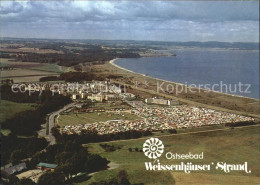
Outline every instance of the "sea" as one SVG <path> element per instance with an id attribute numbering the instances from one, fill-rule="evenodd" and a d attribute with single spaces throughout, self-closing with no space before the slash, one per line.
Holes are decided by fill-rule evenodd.
<path id="1" fill-rule="evenodd" d="M 259 50 L 242 50 L 220 49 L 179 49 L 177 50 L 170 50 L 170 52 L 176 54 L 176 56 L 164 57 L 152 57 L 130 58 L 119 59 L 115 61 L 115 64 L 123 68 L 152 77 L 174 82 L 185 84 L 189 86 L 204 88 L 230 94 L 259 99 Z"/>

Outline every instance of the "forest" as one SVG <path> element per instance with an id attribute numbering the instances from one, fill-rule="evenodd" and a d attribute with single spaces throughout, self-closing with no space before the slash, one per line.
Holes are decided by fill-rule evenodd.
<path id="1" fill-rule="evenodd" d="M 82 63 L 92 63 L 97 62 L 101 63 L 116 58 L 137 58 L 141 56 L 138 53 L 139 49 L 128 47 L 130 48 L 103 48 L 102 45 L 85 43 L 84 44 L 63 42 L 58 42 L 50 41 L 46 42 L 38 41 L 30 41 L 16 41 L 16 43 L 23 44 L 23 47 L 30 48 L 37 48 L 36 52 L 37 51 L 43 49 L 58 51 L 59 52 L 43 53 L 31 52 L 19 50 L 20 46 L 15 46 L 9 45 L 11 46 L 6 47 L 7 50 L 0 51 L 0 57 L 5 58 L 13 58 L 18 61 L 27 62 L 49 63 L 53 63 L 57 64 L 61 66 L 73 66 Z M 10 41 L 6 40 L 1 41 L 4 43 L 10 44 Z M 16 49 L 15 51 L 13 50 L 9 51 L 8 49 Z"/>

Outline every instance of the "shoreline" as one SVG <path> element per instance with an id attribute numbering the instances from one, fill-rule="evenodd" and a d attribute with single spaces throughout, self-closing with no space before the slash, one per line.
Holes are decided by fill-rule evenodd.
<path id="1" fill-rule="evenodd" d="M 109 64 L 110 64 L 117 68 L 125 71 L 128 72 L 139 75 L 149 78 L 153 80 L 161 81 L 169 83 L 176 85 L 183 86 L 187 88 L 191 88 L 196 89 L 200 91 L 201 90 L 215 93 L 222 95 L 230 96 L 232 97 L 241 98 L 257 101 L 259 101 L 260 100 L 255 98 L 238 95 L 232 94 L 222 92 L 211 90 L 206 89 L 197 87 L 191 87 L 187 85 L 180 83 L 172 81 L 161 79 L 154 77 L 149 76 L 142 73 L 135 72 L 122 67 L 116 64 L 115 65 L 115 61 L 119 59 L 120 58 L 116 58 L 111 60 L 110 59 Z"/>

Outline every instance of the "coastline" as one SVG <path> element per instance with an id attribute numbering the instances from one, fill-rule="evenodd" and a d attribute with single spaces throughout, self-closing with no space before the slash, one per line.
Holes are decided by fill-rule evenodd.
<path id="1" fill-rule="evenodd" d="M 222 95 L 230 96 L 233 97 L 242 98 L 258 101 L 260 100 L 255 98 L 243 96 L 239 95 L 231 94 L 222 92 L 211 90 L 206 89 L 197 87 L 191 87 L 185 84 L 180 83 L 172 81 L 161 79 L 154 77 L 149 76 L 142 73 L 135 72 L 131 70 L 129 70 L 120 66 L 116 64 L 115 65 L 115 61 L 119 59 L 120 58 L 116 58 L 111 60 L 110 59 L 109 64 L 110 64 L 117 68 L 118 68 L 127 72 L 128 72 L 139 75 L 149 78 L 153 80 L 155 80 L 169 83 L 177 85 L 184 86 L 187 88 L 197 89 L 200 90 L 207 91 L 215 93 Z"/>

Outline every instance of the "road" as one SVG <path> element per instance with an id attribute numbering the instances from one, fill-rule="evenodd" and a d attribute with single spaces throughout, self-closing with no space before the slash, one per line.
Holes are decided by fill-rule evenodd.
<path id="1" fill-rule="evenodd" d="M 73 103 L 69 104 L 65 106 L 57 111 L 50 113 L 48 122 L 49 126 L 49 131 L 48 133 L 50 145 L 52 145 L 56 143 L 55 138 L 52 134 L 51 131 L 52 129 L 55 125 L 55 117 L 59 115 L 62 112 L 76 105 L 76 103 Z"/>

